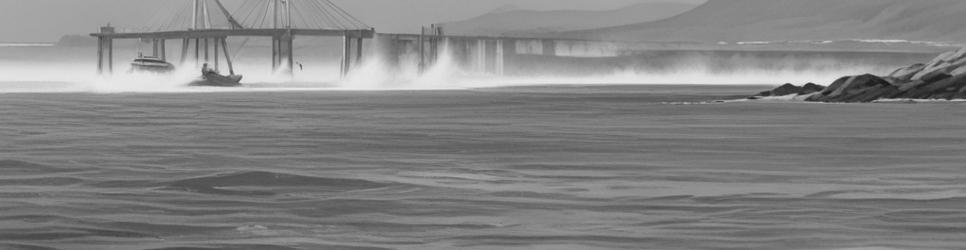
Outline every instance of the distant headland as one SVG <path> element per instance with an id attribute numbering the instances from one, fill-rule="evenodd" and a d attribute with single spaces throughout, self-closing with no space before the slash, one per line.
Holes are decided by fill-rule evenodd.
<path id="1" fill-rule="evenodd" d="M 73 35 L 65 35 L 60 38 L 56 43 L 57 46 L 66 47 L 95 47 L 97 44 L 97 40 L 89 35 L 71 34 Z"/>
<path id="2" fill-rule="evenodd" d="M 958 50 L 944 53 L 926 63 L 919 63 L 900 68 L 885 76 L 879 76 L 868 74 L 842 77 L 832 83 L 827 87 L 811 83 L 800 86 L 786 84 L 772 90 L 763 92 L 748 99 L 781 99 L 817 102 L 855 103 L 896 100 L 928 99 L 941 100 L 966 99 L 966 47 Z"/>

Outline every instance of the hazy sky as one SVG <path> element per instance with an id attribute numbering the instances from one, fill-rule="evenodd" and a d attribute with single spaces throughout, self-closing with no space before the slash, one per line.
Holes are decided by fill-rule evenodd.
<path id="1" fill-rule="evenodd" d="M 154 13 L 166 9 L 171 10 L 175 6 L 190 5 L 190 0 L 0 0 L 0 41 L 5 42 L 56 41 L 62 34 L 85 34 L 96 30 L 99 25 L 111 22 L 118 26 L 131 25 L 135 26 L 151 22 L 164 17 L 155 17 Z M 704 0 L 331 0 L 378 30 L 385 32 L 417 32 L 419 25 L 470 18 L 507 5 L 513 5 L 526 9 L 548 10 L 553 9 L 612 9 L 640 2 L 700 2 Z M 242 0 L 222 0 L 228 5 L 237 5 Z"/>

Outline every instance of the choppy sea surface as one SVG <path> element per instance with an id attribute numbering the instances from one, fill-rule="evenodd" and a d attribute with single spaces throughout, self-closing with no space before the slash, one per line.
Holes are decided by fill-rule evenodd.
<path id="1" fill-rule="evenodd" d="M 966 249 L 966 105 L 954 103 L 900 104 L 815 104 L 760 102 L 709 103 L 763 90 L 761 86 L 546 86 L 443 91 L 166 93 L 162 94 L 0 93 L 0 249 Z"/>

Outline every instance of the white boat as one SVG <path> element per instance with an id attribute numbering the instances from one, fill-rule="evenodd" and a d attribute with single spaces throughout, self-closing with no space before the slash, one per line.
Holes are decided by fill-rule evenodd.
<path id="1" fill-rule="evenodd" d="M 156 57 L 145 56 L 141 56 L 133 60 L 131 64 L 132 68 L 131 69 L 132 72 L 139 72 L 162 73 L 169 73 L 175 71 L 175 66 L 172 64 L 161 59 Z"/>

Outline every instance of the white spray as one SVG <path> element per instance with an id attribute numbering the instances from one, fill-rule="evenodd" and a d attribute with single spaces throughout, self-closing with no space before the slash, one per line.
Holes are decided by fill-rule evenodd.
<path id="1" fill-rule="evenodd" d="M 294 78 L 266 70 L 266 65 L 255 63 L 258 59 L 236 61 L 236 72 L 244 75 L 245 87 L 233 89 L 187 87 L 188 83 L 197 78 L 201 73 L 192 65 L 182 65 L 174 75 L 127 73 L 128 64 L 115 60 L 115 76 L 103 79 L 95 74 L 93 62 L 83 60 L 86 51 L 71 53 L 81 55 L 76 58 L 63 60 L 49 56 L 45 59 L 19 60 L 5 58 L 7 53 L 0 53 L 0 92 L 82 92 L 105 93 L 132 92 L 196 92 L 219 91 L 313 91 L 342 90 L 407 90 L 462 89 L 507 86 L 561 84 L 774 84 L 811 82 L 826 84 L 841 76 L 865 73 L 883 73 L 902 64 L 848 63 L 838 62 L 834 59 L 820 60 L 813 59 L 803 60 L 792 58 L 779 60 L 778 64 L 786 64 L 792 66 L 763 68 L 756 66 L 772 62 L 750 62 L 743 58 L 733 59 L 735 66 L 732 70 L 722 71 L 711 66 L 708 59 L 683 57 L 663 70 L 652 71 L 629 68 L 616 68 L 609 71 L 578 76 L 562 76 L 558 74 L 549 74 L 522 76 L 500 76 L 463 70 L 458 65 L 446 44 L 437 63 L 422 74 L 417 74 L 415 56 L 409 56 L 401 69 L 396 71 L 387 70 L 381 58 L 368 57 L 364 63 L 343 80 L 339 80 L 337 63 L 315 62 L 304 70 L 298 68 Z M 53 47 L 45 49 L 60 50 L 66 49 Z"/>

